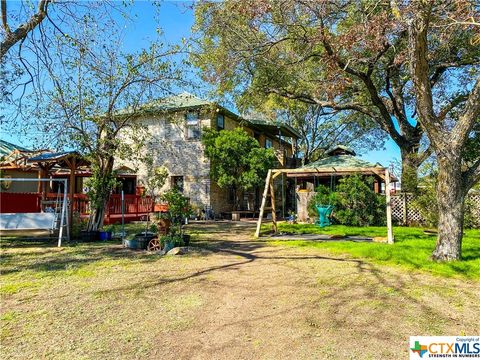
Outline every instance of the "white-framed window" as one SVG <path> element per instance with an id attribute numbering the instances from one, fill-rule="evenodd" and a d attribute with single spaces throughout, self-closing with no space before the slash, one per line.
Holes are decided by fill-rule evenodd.
<path id="1" fill-rule="evenodd" d="M 199 117 L 199 113 L 194 111 L 190 111 L 185 114 L 186 121 L 186 138 L 189 139 L 199 139 L 200 137 Z"/>
<path id="2" fill-rule="evenodd" d="M 217 131 L 223 130 L 225 128 L 224 119 L 224 115 L 222 114 L 217 114 L 217 121 L 216 125 L 217 127 Z"/>
<path id="3" fill-rule="evenodd" d="M 265 148 L 268 149 L 273 147 L 273 143 L 272 139 L 268 138 L 266 138 L 265 141 Z"/>

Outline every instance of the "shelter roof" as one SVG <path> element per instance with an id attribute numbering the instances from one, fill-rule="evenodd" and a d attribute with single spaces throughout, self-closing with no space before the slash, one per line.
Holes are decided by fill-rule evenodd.
<path id="1" fill-rule="evenodd" d="M 355 156 L 356 154 L 356 152 L 352 149 L 346 146 L 342 145 L 337 145 L 329 149 L 324 153 L 329 156 L 340 155 L 350 155 Z"/>
<path id="2" fill-rule="evenodd" d="M 320 169 L 329 168 L 327 169 L 335 168 L 339 169 L 344 168 L 370 168 L 385 169 L 381 164 L 377 163 L 374 164 L 370 162 L 364 160 L 352 155 L 336 155 L 334 156 L 329 156 L 325 158 L 316 161 L 308 164 L 301 168 L 308 169 Z"/>
<path id="3" fill-rule="evenodd" d="M 33 151 L 21 146 L 2 140 L 0 140 L 0 157 L 3 157 L 9 155 L 13 152 L 15 151 L 24 152 L 29 152 Z"/>
<path id="4" fill-rule="evenodd" d="M 91 163 L 76 151 L 65 151 L 63 152 L 50 152 L 41 154 L 28 159 L 28 163 L 46 163 L 58 165 L 61 167 L 65 167 L 70 168 L 74 159 L 76 167 L 82 166 L 86 166 Z"/>
<path id="5" fill-rule="evenodd" d="M 296 169 L 284 169 L 280 171 L 286 173 L 288 177 L 307 177 L 341 175 L 346 175 L 361 174 L 365 175 L 372 174 L 376 175 L 383 179 L 385 178 L 385 167 L 378 163 L 374 164 L 352 155 L 336 155 L 334 156 L 330 156 Z M 392 174 L 390 174 L 391 181 L 398 181 L 398 178 Z"/>

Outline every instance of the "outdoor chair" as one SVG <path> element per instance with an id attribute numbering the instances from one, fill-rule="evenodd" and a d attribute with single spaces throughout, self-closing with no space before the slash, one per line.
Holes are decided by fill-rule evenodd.
<path id="1" fill-rule="evenodd" d="M 211 206 L 205 206 L 204 210 L 203 211 L 203 217 L 205 221 L 208 220 L 216 220 L 216 217 L 214 212 Z"/>
<path id="2" fill-rule="evenodd" d="M 323 227 L 331 225 L 330 217 L 333 211 L 334 206 L 330 205 L 315 205 L 319 217 L 318 221 L 315 223 L 321 227 Z"/>

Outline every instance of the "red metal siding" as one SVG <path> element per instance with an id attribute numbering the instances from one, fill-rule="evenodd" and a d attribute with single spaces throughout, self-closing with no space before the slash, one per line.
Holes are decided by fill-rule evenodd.
<path id="1" fill-rule="evenodd" d="M 10 193 L 0 192 L 0 213 L 31 213 L 40 212 L 40 206 L 41 194 L 37 193 Z"/>

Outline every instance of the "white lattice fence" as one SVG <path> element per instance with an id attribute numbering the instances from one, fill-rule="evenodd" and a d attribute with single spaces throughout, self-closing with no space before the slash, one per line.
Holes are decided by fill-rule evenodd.
<path id="1" fill-rule="evenodd" d="M 476 227 L 480 229 L 480 193 L 470 193 L 468 198 L 470 203 L 471 203 L 472 208 L 471 210 L 473 215 L 476 220 Z"/>
<path id="2" fill-rule="evenodd" d="M 404 223 L 404 214 L 406 206 L 405 201 L 405 194 L 400 194 L 396 195 L 392 195 L 391 198 L 392 220 L 398 223 Z"/>
<path id="3" fill-rule="evenodd" d="M 415 224 L 424 224 L 425 220 L 418 209 L 414 205 L 414 195 L 412 194 L 401 193 L 401 194 L 392 195 L 391 199 L 392 211 L 392 219 L 396 222 L 404 225 Z M 468 199 L 472 206 L 472 213 L 476 221 L 476 227 L 480 227 L 480 193 L 469 193 Z"/>

